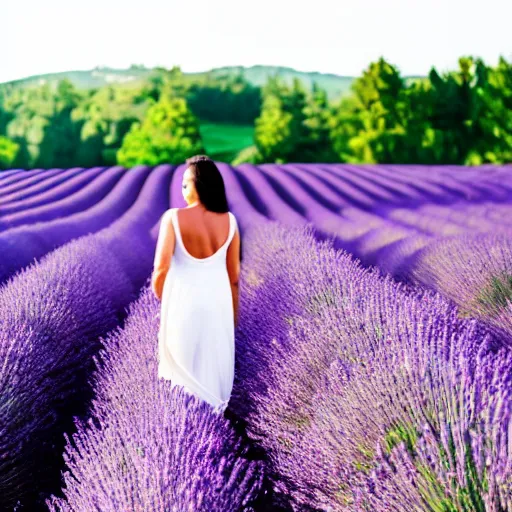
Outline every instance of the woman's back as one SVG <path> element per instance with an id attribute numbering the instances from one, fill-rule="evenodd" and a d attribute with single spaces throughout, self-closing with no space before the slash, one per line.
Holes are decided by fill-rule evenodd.
<path id="1" fill-rule="evenodd" d="M 199 207 L 176 209 L 176 218 L 184 248 L 193 257 L 199 259 L 209 257 L 216 253 L 226 242 L 230 234 L 230 212 L 220 213 L 209 211 Z"/>

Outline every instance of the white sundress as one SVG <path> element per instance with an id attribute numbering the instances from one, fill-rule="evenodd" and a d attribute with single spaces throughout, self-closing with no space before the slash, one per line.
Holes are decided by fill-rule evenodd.
<path id="1" fill-rule="evenodd" d="M 216 412 L 223 412 L 227 406 L 233 386 L 235 357 L 234 330 L 234 314 L 232 294 L 226 264 L 226 253 L 235 233 L 237 222 L 235 216 L 229 211 L 229 230 L 227 239 L 217 252 L 207 258 L 194 258 L 185 248 L 182 240 L 177 217 L 177 208 L 172 208 L 170 214 L 176 240 L 175 249 L 164 284 L 161 303 L 160 324 L 158 335 L 158 378 L 171 380 L 172 385 L 182 385 L 186 391 L 195 395 L 212 405 Z"/>

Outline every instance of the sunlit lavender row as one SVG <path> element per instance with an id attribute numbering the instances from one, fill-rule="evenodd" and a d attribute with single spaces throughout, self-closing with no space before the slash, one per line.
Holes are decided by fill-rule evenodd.
<path id="1" fill-rule="evenodd" d="M 391 279 L 365 269 L 349 255 L 315 242 L 311 230 L 273 225 L 251 231 L 246 240 L 247 259 L 241 291 L 240 327 L 237 338 L 238 377 L 231 406 L 247 419 L 250 435 L 265 448 L 271 460 L 268 470 L 281 492 L 293 497 L 295 510 L 313 509 L 351 511 L 512 511 L 512 449 L 509 438 L 512 427 L 512 352 L 507 344 L 487 331 L 477 320 L 461 319 L 458 310 L 438 294 L 418 289 L 413 293 Z"/>
<path id="2" fill-rule="evenodd" d="M 146 286 L 141 296 L 132 306 L 125 326 L 102 341 L 105 347 L 99 354 L 98 372 L 94 377 L 95 398 L 89 421 L 80 423 L 72 445 L 68 438 L 65 457 L 69 470 L 65 476 L 65 499 L 53 497 L 49 503 L 51 511 L 89 511 L 116 512 L 124 510 L 175 512 L 203 510 L 225 512 L 241 510 L 257 496 L 263 476 L 261 463 L 247 460 L 242 456 L 243 445 L 225 418 L 213 412 L 209 405 L 175 387 L 171 389 L 167 382 L 157 378 L 157 358 L 155 350 L 159 316 L 158 301 Z"/>
<path id="3" fill-rule="evenodd" d="M 153 229 L 168 206 L 170 174 L 167 166 L 152 170 L 129 207 L 98 232 L 84 235 L 84 228 L 78 221 L 76 237 L 72 233 L 73 225 L 53 224 L 46 232 L 44 223 L 29 225 L 35 229 L 27 232 L 41 252 L 51 240 L 40 236 L 41 232 L 56 234 L 68 242 L 9 278 L 0 289 L 0 388 L 3 394 L 0 415 L 0 508 L 12 507 L 18 502 L 32 511 L 44 497 L 43 493 L 58 482 L 64 441 L 62 434 L 72 426 L 72 416 L 85 413 L 90 391 L 87 381 L 92 367 L 92 357 L 99 348 L 98 337 L 106 334 L 123 320 L 126 314 L 125 309 L 135 298 L 151 271 L 155 244 Z M 16 250 L 5 250 L 9 258 L 1 260 L 11 267 L 18 262 L 17 257 L 29 258 L 26 246 L 15 245 Z"/>

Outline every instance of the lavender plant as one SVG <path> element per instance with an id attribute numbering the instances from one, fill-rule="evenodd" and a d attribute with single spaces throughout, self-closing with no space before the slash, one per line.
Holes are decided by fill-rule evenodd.
<path id="1" fill-rule="evenodd" d="M 91 370 L 91 356 L 98 349 L 97 338 L 116 326 L 119 320 L 117 307 L 133 294 L 132 283 L 120 268 L 115 255 L 90 235 L 67 245 L 17 274 L 0 291 L 0 509 L 11 509 L 19 500 L 26 510 L 37 510 L 41 492 L 56 485 L 63 444 L 62 434 L 71 424 L 71 413 L 81 413 L 87 395 L 86 376 Z"/>
<path id="2" fill-rule="evenodd" d="M 0 252 L 3 256 L 0 260 L 0 283 L 4 282 L 12 275 L 29 264 L 36 258 L 40 258 L 51 251 L 75 238 L 103 229 L 125 213 L 135 202 L 151 169 L 144 167 L 140 167 L 129 172 L 118 182 L 112 191 L 99 201 L 94 196 L 89 197 L 90 207 L 85 210 L 66 216 L 66 204 L 62 205 L 61 217 L 45 222 L 29 224 L 8 229 L 0 233 Z"/>
<path id="3" fill-rule="evenodd" d="M 159 302 L 146 286 L 137 302 L 131 305 L 127 321 L 123 329 L 117 329 L 102 341 L 104 348 L 95 359 L 98 368 L 94 376 L 95 398 L 89 420 L 76 422 L 77 430 L 72 443 L 67 434 L 64 498 L 51 497 L 47 502 L 51 511 L 113 511 L 124 510 L 161 512 L 210 511 L 226 512 L 243 510 L 258 493 L 263 476 L 263 467 L 259 461 L 248 461 L 244 456 L 245 448 L 225 417 L 214 412 L 210 405 L 166 380 L 157 378 L 157 353 L 155 345 L 157 337 Z"/>
<path id="4" fill-rule="evenodd" d="M 296 510 L 396 511 L 421 510 L 441 512 L 510 511 L 509 425 L 510 346 L 502 346 L 512 334 L 510 211 L 512 192 L 510 167 L 487 166 L 479 170 L 444 167 L 294 164 L 233 167 L 219 163 L 231 210 L 236 214 L 243 237 L 243 274 L 232 409 L 248 423 L 250 436 L 268 451 L 275 491 L 292 496 Z M 121 311 L 149 275 L 160 215 L 169 205 L 182 207 L 181 180 L 185 166 L 129 169 L 112 190 L 119 169 L 111 168 L 78 192 L 84 170 L 12 171 L 0 179 L 0 253 L 0 283 L 37 258 L 63 246 L 0 288 L 0 390 L 0 506 L 13 506 L 18 498 L 31 509 L 56 474 L 63 434 L 85 402 L 86 380 L 99 337 L 125 317 Z M 96 423 L 77 422 L 76 449 L 68 438 L 68 463 L 84 482 L 82 486 L 68 473 L 68 499 L 53 497 L 52 506 L 72 510 L 115 507 L 93 480 L 101 470 L 116 482 L 115 499 L 142 507 L 226 507 L 230 495 L 243 502 L 258 486 L 257 470 L 239 457 L 242 445 L 227 427 L 180 394 L 157 388 L 155 404 L 129 379 L 132 395 L 123 397 L 107 375 L 118 372 L 106 358 L 97 387 Z M 217 472 L 200 459 L 202 447 L 191 446 L 191 435 L 176 429 L 178 417 L 184 426 L 198 425 L 226 437 L 236 456 L 225 455 L 230 472 Z M 182 456 L 196 465 L 168 474 L 155 438 L 162 416 L 166 442 L 190 449 Z M 365 270 L 339 247 L 405 281 L 399 285 L 375 269 Z M 224 460 L 217 436 L 202 444 L 214 460 Z M 191 467 L 198 467 L 207 480 L 190 484 Z M 156 467 L 167 480 L 154 483 L 149 472 Z M 117 345 L 124 334 L 139 339 L 136 328 L 116 334 Z M 129 409 L 141 413 L 137 423 L 127 423 Z M 66 242 L 92 231 L 97 234 L 67 246 Z M 411 283 L 440 293 L 459 308 L 434 293 L 412 288 Z M 207 481 L 223 490 L 212 498 Z M 109 357 L 126 370 L 113 347 Z M 234 475 L 240 492 L 229 486 L 229 474 Z M 284 228 L 280 223 L 303 227 L 304 231 Z M 151 441 L 144 453 L 139 448 L 146 439 Z M 177 415 L 166 413 L 169 404 Z"/>
<path id="5" fill-rule="evenodd" d="M 512 317 L 507 312 L 512 299 L 512 239 L 505 234 L 480 233 L 478 234 L 467 234 L 434 241 L 418 252 L 404 265 L 403 274 L 411 281 L 419 285 L 438 291 L 459 305 L 461 314 L 482 319 L 512 334 Z"/>
<path id="6" fill-rule="evenodd" d="M 13 192 L 6 194 L 0 192 L 1 196 L 0 205 L 7 205 L 32 198 L 42 194 L 50 192 L 62 187 L 67 187 L 68 183 L 81 176 L 84 174 L 84 169 L 79 167 L 74 168 L 64 169 L 55 169 L 56 173 L 47 179 L 45 179 L 31 185 L 26 184 L 21 188 Z"/>
<path id="7" fill-rule="evenodd" d="M 0 431 L 4 433 L 0 438 L 0 507 L 15 505 L 18 500 L 32 511 L 45 493 L 55 489 L 63 444 L 62 433 L 68 429 L 73 415 L 81 412 L 86 404 L 89 390 L 85 378 L 91 369 L 92 355 L 98 348 L 97 338 L 113 328 L 125 317 L 124 309 L 147 279 L 151 271 L 156 240 L 151 237 L 150 231 L 168 205 L 170 180 L 169 165 L 154 168 L 131 208 L 106 229 L 70 242 L 11 278 L 0 290 L 0 386 L 3 403 L 0 415 Z"/>
<path id="8" fill-rule="evenodd" d="M 248 422 L 250 435 L 266 449 L 272 462 L 271 473 L 277 488 L 294 496 L 296 511 L 309 506 L 324 510 L 364 511 L 407 510 L 457 511 L 512 510 L 510 450 L 507 433 L 512 426 L 510 387 L 512 352 L 475 320 L 461 319 L 458 310 L 439 295 L 419 290 L 412 292 L 374 270 L 364 270 L 348 256 L 314 240 L 312 233 L 273 224 L 248 232 L 246 243 L 251 263 L 241 288 L 241 335 L 237 340 L 243 353 L 238 391 L 252 407 L 238 409 Z M 286 316 L 279 304 L 291 301 L 296 312 Z M 244 377 L 253 370 L 250 386 L 244 389 Z M 273 280 L 273 268 L 288 270 Z M 254 316 L 267 319 L 263 328 L 257 325 Z"/>
<path id="9" fill-rule="evenodd" d="M 18 193 L 22 193 L 26 189 L 38 190 L 33 186 L 38 185 L 45 186 L 46 183 L 54 177 L 61 175 L 64 169 L 54 168 L 50 169 L 32 169 L 27 171 L 20 175 L 15 176 L 9 180 L 9 183 L 3 183 L 0 192 L 0 198 L 4 198 Z M 73 168 L 72 172 L 78 170 L 78 168 Z"/>
<path id="10" fill-rule="evenodd" d="M 19 225 L 50 220 L 88 209 L 92 204 L 98 202 L 110 192 L 112 188 L 127 171 L 119 166 L 106 169 L 102 168 L 94 168 L 88 169 L 62 185 L 36 195 L 27 199 L 17 201 L 5 206 L 0 206 L 0 230 L 10 229 Z"/>

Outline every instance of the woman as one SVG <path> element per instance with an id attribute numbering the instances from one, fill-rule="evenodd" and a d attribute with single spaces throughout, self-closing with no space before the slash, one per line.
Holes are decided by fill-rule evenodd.
<path id="1" fill-rule="evenodd" d="M 214 162 L 206 156 L 198 155 L 186 160 L 188 166 L 182 179 L 182 194 L 188 206 L 184 208 L 171 208 L 164 213 L 161 219 L 152 275 L 152 290 L 161 302 L 161 310 L 158 349 L 158 377 L 171 380 L 173 386 L 177 384 L 211 404 L 217 412 L 223 412 L 227 406 L 233 386 L 235 355 L 234 334 L 237 322 L 238 304 L 238 283 L 240 268 L 240 237 L 235 216 L 229 212 L 223 179 Z"/>

